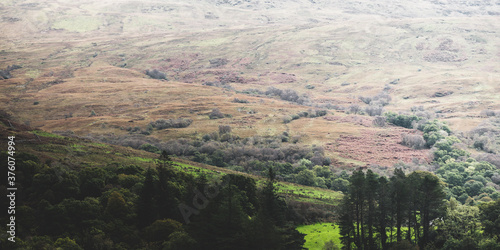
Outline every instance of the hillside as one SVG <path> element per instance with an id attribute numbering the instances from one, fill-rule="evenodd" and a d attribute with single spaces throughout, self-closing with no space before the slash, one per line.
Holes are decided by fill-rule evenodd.
<path id="1" fill-rule="evenodd" d="M 431 0 L 412 1 L 246 0 L 82 0 L 7 0 L 0 2 L 0 143 L 5 146 L 15 137 L 20 193 L 18 197 L 18 248 L 23 249 L 199 249 L 235 249 L 245 243 L 248 249 L 295 249 L 347 245 L 368 249 L 384 248 L 457 249 L 496 249 L 500 233 L 493 226 L 500 195 L 500 1 Z M 1 217 L 2 224 L 14 220 Z M 461 229 L 457 224 L 475 226 Z M 5 177 L 0 186 L 8 186 Z"/>
<path id="2" fill-rule="evenodd" d="M 367 128 L 356 119 L 345 118 L 343 110 L 354 104 L 366 107 L 357 97 L 374 96 L 384 91 L 392 98 L 384 110 L 405 111 L 420 106 L 449 124 L 456 131 L 470 131 L 482 121 L 481 111 L 499 109 L 497 80 L 499 59 L 498 42 L 498 5 L 490 2 L 434 2 L 386 4 L 369 2 L 295 1 L 190 1 L 179 3 L 172 1 L 137 2 L 133 1 L 85 1 L 76 3 L 68 1 L 10 1 L 2 3 L 1 54 L 0 68 L 16 65 L 23 67 L 9 71 L 10 77 L 2 81 L 1 100 L 16 120 L 46 131 L 74 133 L 81 136 L 126 135 L 128 127 L 144 127 L 158 119 L 188 118 L 194 121 L 188 128 L 152 132 L 149 141 L 179 138 L 195 138 L 217 130 L 219 125 L 231 125 L 233 133 L 243 138 L 256 135 L 277 136 L 283 132 L 302 138 L 300 142 L 309 145 L 335 145 L 326 155 L 344 165 L 391 165 L 400 161 L 408 162 L 413 158 L 426 159 L 426 153 L 405 149 L 398 150 L 402 154 L 389 161 L 386 155 L 374 155 L 375 159 L 360 159 L 344 153 L 357 148 L 356 144 L 342 144 L 342 138 L 381 133 L 379 129 Z M 270 87 L 293 90 L 302 97 L 304 106 L 263 95 L 248 94 L 255 90 L 265 91 Z M 326 118 L 302 119 L 283 125 L 282 118 L 314 107 L 327 107 L 332 110 Z M 381 129 L 392 138 L 385 148 L 398 147 L 400 130 Z M 210 120 L 207 115 L 215 107 L 233 119 Z M 166 81 L 150 79 L 144 72 L 153 69 L 166 73 Z M 233 103 L 235 97 L 249 103 Z M 382 139 L 375 135 L 372 140 Z"/>
<path id="3" fill-rule="evenodd" d="M 88 167 L 95 168 L 116 168 L 120 166 L 138 166 L 142 169 L 152 168 L 156 168 L 156 160 L 160 155 L 143 151 L 120 146 L 99 143 L 83 138 L 69 137 L 65 137 L 37 130 L 27 126 L 10 121 L 0 113 L 0 134 L 2 138 L 0 141 L 6 145 L 8 140 L 3 139 L 14 135 L 16 144 L 15 148 L 16 153 L 27 154 L 36 157 L 42 162 L 52 167 L 63 166 L 78 171 Z M 311 187 L 285 182 L 281 182 L 277 184 L 279 194 L 292 201 L 309 203 L 329 206 L 336 205 L 342 195 L 340 193 L 325 189 Z M 177 169 L 195 176 L 203 174 L 211 177 L 232 174 L 242 175 L 255 180 L 259 187 L 263 186 L 266 178 L 199 163 L 193 162 L 178 158 L 173 159 Z"/>

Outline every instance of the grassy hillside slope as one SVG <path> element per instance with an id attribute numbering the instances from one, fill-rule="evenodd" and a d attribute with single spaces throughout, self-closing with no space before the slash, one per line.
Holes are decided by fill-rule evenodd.
<path id="1" fill-rule="evenodd" d="M 387 3 L 294 0 L 285 2 L 275 1 L 144 1 L 87 1 L 75 3 L 70 1 L 7 1 L 1 4 L 0 70 L 12 65 L 23 66 L 10 72 L 11 78 L 2 80 L 0 98 L 15 120 L 46 131 L 66 132 L 91 137 L 128 134 L 127 127 L 145 129 L 148 124 L 158 119 L 192 118 L 193 122 L 188 128 L 154 131 L 148 138 L 161 141 L 177 138 L 197 138 L 217 130 L 219 125 L 231 125 L 233 133 L 241 137 L 257 135 L 276 136 L 286 132 L 292 136 L 300 136 L 302 144 L 328 146 L 327 155 L 344 165 L 391 165 L 400 161 L 409 162 L 413 158 L 426 159 L 427 152 L 400 147 L 395 158 L 385 152 L 371 153 L 365 151 L 362 158 L 348 152 L 359 149 L 359 144 L 344 144 L 342 138 L 357 138 L 375 142 L 369 145 L 381 145 L 377 141 L 386 140 L 382 147 L 387 150 L 399 146 L 401 132 L 391 127 L 379 129 L 370 125 L 371 117 L 353 118 L 342 110 L 353 104 L 366 106 L 358 97 L 375 95 L 383 91 L 392 97 L 385 110 L 404 111 L 418 105 L 446 120 L 455 131 L 469 131 L 484 119 L 480 111 L 500 109 L 498 80 L 499 50 L 499 7 L 496 3 L 448 1 L 444 4 L 436 1 Z M 248 94 L 250 89 L 265 91 L 270 87 L 294 90 L 305 98 L 305 106 L 260 94 Z M 326 117 L 298 119 L 284 125 L 283 117 L 326 105 L 333 108 Z M 167 80 L 150 79 L 144 72 L 153 69 L 165 72 Z M 207 116 L 215 107 L 233 118 L 213 120 Z M 249 103 L 234 103 L 235 97 Z"/>

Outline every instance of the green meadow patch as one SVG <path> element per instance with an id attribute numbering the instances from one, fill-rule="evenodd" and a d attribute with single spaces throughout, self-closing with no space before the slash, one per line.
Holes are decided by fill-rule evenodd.
<path id="1" fill-rule="evenodd" d="M 282 182 L 277 184 L 278 192 L 287 196 L 294 197 L 295 200 L 306 202 L 311 202 L 316 204 L 321 203 L 331 205 L 338 205 L 338 203 L 342 197 L 341 193 L 326 189 L 311 187 L 307 187 L 298 185 L 291 183 L 284 183 Z"/>
<path id="2" fill-rule="evenodd" d="M 38 130 L 33 130 L 35 131 L 31 131 L 32 133 L 36 135 L 45 137 L 56 138 L 62 139 L 65 137 L 61 136 L 47 132 Z"/>
<path id="3" fill-rule="evenodd" d="M 151 158 L 134 157 L 128 157 L 132 160 L 134 160 L 140 162 L 152 162 L 155 160 Z"/>
<path id="4" fill-rule="evenodd" d="M 338 226 L 332 223 L 318 223 L 316 224 L 299 226 L 297 229 L 300 233 L 306 234 L 304 248 L 312 250 L 313 249 L 323 249 L 323 247 L 328 241 L 333 240 L 334 244 L 340 248 L 342 247 L 340 240 L 340 230 Z"/>

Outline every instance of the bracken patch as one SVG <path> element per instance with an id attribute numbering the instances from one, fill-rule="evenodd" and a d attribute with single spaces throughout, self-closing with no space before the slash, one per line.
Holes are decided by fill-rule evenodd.
<path id="1" fill-rule="evenodd" d="M 383 132 L 380 132 L 376 130 L 363 129 L 360 136 L 348 135 L 341 135 L 337 141 L 333 143 L 329 143 L 325 145 L 325 149 L 331 151 L 338 152 L 341 157 L 352 159 L 363 162 L 370 165 L 375 164 L 385 166 L 391 166 L 401 161 L 407 163 L 411 162 L 413 158 L 423 159 L 425 161 L 430 162 L 428 155 L 428 150 L 415 150 L 407 147 L 400 144 L 402 133 L 411 133 L 412 130 L 397 127 L 393 127 Z"/>

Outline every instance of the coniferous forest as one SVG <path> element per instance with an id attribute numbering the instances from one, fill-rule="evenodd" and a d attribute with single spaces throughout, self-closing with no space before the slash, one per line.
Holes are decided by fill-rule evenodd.
<path id="1" fill-rule="evenodd" d="M 156 168 L 144 169 L 138 166 L 116 166 L 105 168 L 86 167 L 78 171 L 65 167 L 50 167 L 41 163 L 35 155 L 23 154 L 17 157 L 18 164 L 17 181 L 23 191 L 17 197 L 16 214 L 18 218 L 16 228 L 16 244 L 4 240 L 1 244 L 10 249 L 301 249 L 304 242 L 303 235 L 295 231 L 293 218 L 284 200 L 277 195 L 275 184 L 275 173 L 269 168 L 268 178 L 263 187 L 258 190 L 254 179 L 240 175 L 228 174 L 219 179 L 208 180 L 206 175 L 195 176 L 175 170 L 168 155 L 162 154 L 156 162 Z M 8 207 L 9 200 L 2 199 L 2 206 Z M 3 181 L 0 185 L 7 186 Z"/>
<path id="2" fill-rule="evenodd" d="M 365 173 L 360 170 L 354 172 L 350 178 L 349 191 L 344 197 L 339 209 L 339 224 L 343 249 L 499 249 L 500 245 L 498 241 L 500 225 L 500 201 L 483 203 L 478 206 L 463 205 L 453 198 L 447 201 L 443 182 L 433 173 L 422 171 L 415 171 L 407 175 L 400 169 L 395 169 L 393 176 L 389 178 L 381 177 L 369 170 Z"/>

